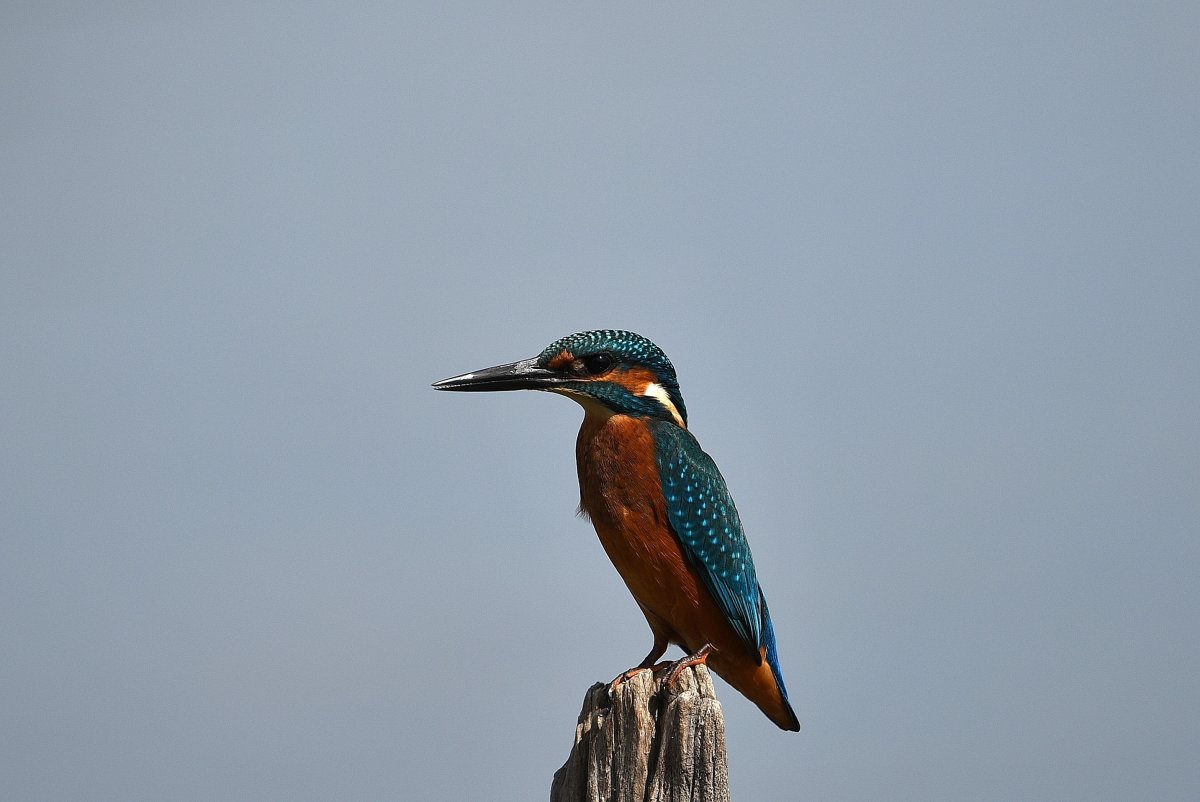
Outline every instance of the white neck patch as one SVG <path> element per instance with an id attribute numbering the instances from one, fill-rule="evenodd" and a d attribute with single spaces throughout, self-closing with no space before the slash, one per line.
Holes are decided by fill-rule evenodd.
<path id="1" fill-rule="evenodd" d="M 645 397 L 650 397 L 656 400 L 669 411 L 674 419 L 681 428 L 686 428 L 685 422 L 664 387 L 655 382 L 649 382 L 642 391 L 641 395 Z"/>

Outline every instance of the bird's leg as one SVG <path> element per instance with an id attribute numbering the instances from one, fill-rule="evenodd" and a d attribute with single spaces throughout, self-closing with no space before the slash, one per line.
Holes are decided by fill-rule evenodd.
<path id="1" fill-rule="evenodd" d="M 670 668 L 665 681 L 667 685 L 673 684 L 684 670 L 695 665 L 706 665 L 709 656 L 715 651 L 715 647 L 710 643 L 706 643 L 694 653 L 688 655 L 674 663 Z"/>
<path id="2" fill-rule="evenodd" d="M 650 651 L 639 665 L 624 672 L 614 679 L 610 684 L 610 689 L 614 689 L 642 670 L 649 669 L 656 674 L 671 663 L 655 663 L 663 655 L 669 646 L 669 640 L 655 631 L 653 645 Z"/>

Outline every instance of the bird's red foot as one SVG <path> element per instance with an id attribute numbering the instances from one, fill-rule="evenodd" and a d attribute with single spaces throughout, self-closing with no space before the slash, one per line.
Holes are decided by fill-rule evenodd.
<path id="1" fill-rule="evenodd" d="M 658 674 L 675 664 L 671 661 L 664 661 L 650 665 L 640 665 L 629 669 L 619 675 L 609 683 L 610 689 L 616 689 L 620 685 L 642 671 L 649 670 L 657 677 Z"/>
<path id="2" fill-rule="evenodd" d="M 678 679 L 681 673 L 688 668 L 697 665 L 706 665 L 708 658 L 715 649 L 711 643 L 707 643 L 694 653 L 686 656 L 672 664 L 670 666 L 665 682 L 668 685 L 674 684 Z"/>
<path id="3" fill-rule="evenodd" d="M 668 647 L 668 642 L 667 638 L 656 633 L 653 645 L 650 651 L 639 665 L 624 672 L 614 679 L 608 686 L 610 694 L 623 683 L 642 670 L 649 669 L 656 674 L 668 666 L 670 662 L 656 663 L 657 659 L 662 656 Z"/>

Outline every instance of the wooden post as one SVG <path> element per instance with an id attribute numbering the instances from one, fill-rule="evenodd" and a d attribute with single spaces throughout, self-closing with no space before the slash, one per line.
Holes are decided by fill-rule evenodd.
<path id="1" fill-rule="evenodd" d="M 708 670 L 702 665 L 684 670 L 670 688 L 648 670 L 640 671 L 610 694 L 607 686 L 598 682 L 587 691 L 578 722 L 573 746 L 567 761 L 553 776 L 550 802 L 728 802 L 728 771 L 722 708 L 716 698 Z"/>

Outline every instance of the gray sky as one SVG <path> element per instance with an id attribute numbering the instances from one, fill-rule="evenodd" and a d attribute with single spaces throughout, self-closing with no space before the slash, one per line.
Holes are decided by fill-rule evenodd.
<path id="1" fill-rule="evenodd" d="M 677 365 L 694 432 L 720 465 L 740 508 L 774 614 L 788 686 L 805 730 L 785 734 L 723 684 L 735 798 L 771 800 L 1194 799 L 1200 796 L 1199 487 L 1200 483 L 1200 11 L 1195 4 L 982 4 L 661 6 L 574 4 L 216 4 L 9 4 L 0 15 L 0 365 L 0 770 L 7 798 L 44 800 L 542 799 L 567 752 L 584 690 L 641 659 L 650 633 L 586 522 L 577 519 L 573 445 L 580 409 L 551 395 L 446 396 L 427 389 L 435 378 L 533 355 L 554 338 L 589 327 L 628 327 L 657 341 Z"/>

